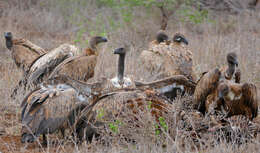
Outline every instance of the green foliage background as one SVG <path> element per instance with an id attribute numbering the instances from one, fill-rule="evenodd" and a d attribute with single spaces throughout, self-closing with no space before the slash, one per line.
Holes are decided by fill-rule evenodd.
<path id="1" fill-rule="evenodd" d="M 159 10 L 159 7 L 163 7 L 169 13 L 169 17 L 176 17 L 182 22 L 188 22 L 194 24 L 198 24 L 209 21 L 208 16 L 208 10 L 200 10 L 197 1 L 193 0 L 53 0 L 46 5 L 53 6 L 56 11 L 58 8 L 64 17 L 68 24 L 76 25 L 79 28 L 76 30 L 76 34 L 74 42 L 83 47 L 88 43 L 87 39 L 84 37 L 86 34 L 91 36 L 96 35 L 107 36 L 110 31 L 115 31 L 119 28 L 134 27 L 138 25 L 133 25 L 135 19 L 144 20 L 148 20 L 155 12 Z M 93 5 L 100 10 L 95 12 L 97 18 L 93 19 L 88 19 L 84 13 L 88 5 Z M 113 16 L 107 16 L 106 12 L 102 12 L 102 8 L 109 8 L 113 12 Z M 141 17 L 136 15 L 136 11 L 140 9 L 144 10 L 145 15 Z M 42 6 L 47 4 L 43 2 L 42 1 Z"/>

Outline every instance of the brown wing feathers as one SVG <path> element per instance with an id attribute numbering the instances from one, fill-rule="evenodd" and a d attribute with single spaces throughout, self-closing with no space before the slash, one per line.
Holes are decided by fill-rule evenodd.
<path id="1" fill-rule="evenodd" d="M 206 108 L 205 107 L 205 102 L 207 98 L 208 95 L 216 90 L 221 74 L 220 70 L 216 68 L 216 69 L 210 71 L 203 75 L 198 83 L 197 83 L 194 94 L 194 106 L 196 110 L 197 108 L 200 112 L 205 113 Z"/>
<path id="2" fill-rule="evenodd" d="M 56 75 L 64 74 L 69 76 L 74 79 L 83 81 L 87 81 L 90 78 L 94 76 L 94 69 L 96 65 L 96 59 L 98 54 L 97 51 L 97 46 L 98 44 L 103 42 L 107 42 L 107 40 L 106 38 L 97 36 L 98 37 L 95 37 L 91 38 L 89 48 L 85 50 L 85 55 L 80 56 L 76 57 L 72 57 L 65 60 L 55 68 L 49 77 L 50 78 Z"/>
<path id="3" fill-rule="evenodd" d="M 174 75 L 183 75 L 188 78 L 194 81 L 196 80 L 196 76 L 194 75 L 192 65 L 193 67 L 192 60 L 192 53 L 187 47 L 188 42 L 183 35 L 179 34 L 178 33 L 174 35 L 174 37 L 171 42 L 168 40 L 168 36 L 163 32 L 159 31 L 156 37 L 156 41 L 154 41 L 149 45 L 149 49 L 142 52 L 140 56 L 141 61 L 144 66 L 145 70 L 151 74 L 151 77 L 160 74 L 159 76 L 164 76 L 168 77 Z M 155 78 L 158 79 L 162 79 L 160 78 Z"/>
<path id="4" fill-rule="evenodd" d="M 255 85 L 251 83 L 245 83 L 244 85 L 243 83 L 242 90 L 242 94 L 244 98 L 244 102 L 247 106 L 251 108 L 252 114 L 252 118 L 255 118 L 258 114 L 258 108 L 257 93 L 257 89 Z"/>

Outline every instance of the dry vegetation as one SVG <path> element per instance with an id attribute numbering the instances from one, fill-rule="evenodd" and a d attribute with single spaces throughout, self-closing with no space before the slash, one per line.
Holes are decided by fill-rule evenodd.
<path id="1" fill-rule="evenodd" d="M 131 44 L 131 51 L 127 53 L 126 66 L 126 74 L 134 79 L 150 81 L 152 77 L 143 72 L 142 66 L 139 61 L 138 56 L 143 49 L 147 48 L 148 42 L 152 40 L 157 31 L 160 27 L 160 15 L 159 10 L 155 10 L 148 15 L 146 12 L 139 8 L 134 10 L 134 16 L 138 18 L 132 19 L 131 23 L 125 23 L 121 17 L 117 15 L 109 8 L 97 6 L 94 0 L 89 0 L 87 4 L 88 5 L 61 0 L 48 0 L 44 1 L 30 0 L 25 2 L 20 0 L 10 0 L 6 1 L 0 1 L 0 33 L 2 34 L 6 31 L 12 31 L 16 37 L 22 37 L 27 39 L 47 50 L 54 48 L 65 42 L 77 45 L 84 48 L 87 44 L 86 41 L 90 36 L 98 34 L 106 35 L 110 41 L 107 44 L 103 45 L 95 72 L 94 80 L 104 76 L 112 78 L 115 74 L 116 70 L 116 56 L 111 53 L 113 49 L 125 43 Z M 10 93 L 18 81 L 22 74 L 16 67 L 11 58 L 11 54 L 5 47 L 4 37 L 0 37 L 1 44 L 0 51 L 0 152 L 185 152 L 189 152 L 193 151 L 200 152 L 259 152 L 259 135 L 249 142 L 238 145 L 227 143 L 223 140 L 218 141 L 211 137 L 207 140 L 202 139 L 197 143 L 202 147 L 197 147 L 188 139 L 183 140 L 173 139 L 171 132 L 167 132 L 159 136 L 156 135 L 154 127 L 155 122 L 151 118 L 151 116 L 143 116 L 144 120 L 140 121 L 140 127 L 128 127 L 120 126 L 119 129 L 121 134 L 131 134 L 135 142 L 129 140 L 121 139 L 121 135 L 112 133 L 112 138 L 110 132 L 103 131 L 104 135 L 101 140 L 89 143 L 77 144 L 73 141 L 59 139 L 57 134 L 49 136 L 55 143 L 44 149 L 38 142 L 31 144 L 20 144 L 20 105 L 23 95 L 19 95 L 18 100 L 14 101 L 10 99 Z M 242 76 L 242 82 L 252 82 L 256 84 L 258 89 L 258 95 L 260 91 L 260 8 L 253 11 L 245 11 L 241 14 L 231 15 L 213 12 L 208 16 L 214 21 L 197 24 L 189 22 L 181 22 L 178 16 L 171 16 L 168 25 L 167 32 L 172 35 L 176 32 L 180 32 L 184 34 L 189 41 L 190 47 L 193 52 L 195 69 L 198 75 L 202 72 L 206 71 L 211 68 L 224 64 L 225 56 L 228 52 L 234 51 L 238 54 Z M 172 107 L 172 112 L 167 120 L 174 120 L 179 104 L 187 100 L 176 100 L 176 107 Z M 115 18 L 115 22 L 120 26 L 111 27 L 111 18 Z M 169 130 L 176 129 L 176 125 L 168 125 Z M 177 131 L 177 135 L 186 135 Z M 182 143 L 186 143 L 184 151 Z"/>

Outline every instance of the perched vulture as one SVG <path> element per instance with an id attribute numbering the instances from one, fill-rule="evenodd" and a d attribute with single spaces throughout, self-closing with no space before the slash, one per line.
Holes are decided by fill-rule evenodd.
<path id="1" fill-rule="evenodd" d="M 46 87 L 43 86 L 34 90 L 25 97 L 21 105 L 22 109 L 21 117 L 22 125 L 22 133 L 21 142 L 34 142 L 37 137 L 43 134 L 43 140 L 44 144 L 47 144 L 46 136 L 44 135 L 53 133 L 60 130 L 64 138 L 64 133 L 65 129 L 70 129 L 75 132 L 75 127 L 78 121 L 82 117 L 81 113 L 89 104 L 99 100 L 107 96 L 98 95 L 99 97 L 90 94 L 88 95 L 83 95 L 79 93 L 72 87 L 66 84 L 62 84 L 54 85 L 56 86 L 49 85 Z"/>
<path id="2" fill-rule="evenodd" d="M 13 39 L 13 36 L 11 32 L 5 32 L 4 34 L 6 42 L 6 47 L 11 51 L 13 59 L 18 68 L 21 68 L 24 72 L 26 75 L 29 70 L 32 63 L 39 57 L 47 53 L 46 52 L 46 51 L 38 46 L 25 39 Z"/>
<path id="3" fill-rule="evenodd" d="M 188 42 L 184 36 L 178 33 L 174 35 L 172 42 L 168 41 L 168 37 L 165 33 L 159 32 L 157 35 L 157 40 L 150 43 L 149 48 L 148 50 L 145 50 L 141 52 L 140 58 L 142 65 L 144 65 L 145 70 L 150 73 L 151 77 L 155 79 L 158 79 L 175 75 L 183 75 L 189 79 L 193 80 L 194 81 L 196 80 L 195 76 L 193 72 L 192 59 L 192 52 L 187 48 Z"/>
<path id="4" fill-rule="evenodd" d="M 212 101 L 213 98 L 217 91 L 217 87 L 220 81 L 223 80 L 228 80 L 236 82 L 240 82 L 240 71 L 236 68 L 238 64 L 237 57 L 235 53 L 228 53 L 227 56 L 227 60 L 228 66 L 223 66 L 223 67 L 219 69 L 217 68 L 212 70 L 208 72 L 205 72 L 198 81 L 197 84 L 194 94 L 194 107 L 204 114 L 206 110 L 211 103 L 205 101 Z"/>
<path id="5" fill-rule="evenodd" d="M 24 94 L 28 89 L 33 88 L 41 83 L 48 78 L 48 76 L 57 65 L 63 61 L 68 58 L 79 54 L 79 50 L 75 46 L 67 44 L 63 44 L 57 48 L 48 52 L 49 53 L 44 54 L 36 59 L 35 60 L 31 65 L 28 72 L 19 82 L 19 83 L 14 89 L 11 95 L 12 98 L 16 98 L 15 97 L 18 91 Z"/>
<path id="6" fill-rule="evenodd" d="M 71 57 L 65 60 L 56 67 L 50 75 L 49 78 L 53 77 L 56 75 L 64 74 L 76 80 L 80 80 L 85 82 L 90 78 L 94 76 L 94 71 L 97 61 L 98 52 L 97 47 L 98 44 L 103 42 L 107 42 L 107 39 L 103 37 L 97 36 L 90 39 L 90 48 L 86 49 L 85 53 L 84 55 Z"/>
<path id="7" fill-rule="evenodd" d="M 42 87 L 34 90 L 25 97 L 21 105 L 22 109 L 21 117 L 22 125 L 22 135 L 21 142 L 34 142 L 38 136 L 43 135 L 44 140 L 43 140 L 46 145 L 46 139 L 45 134 L 50 134 L 60 129 L 64 137 L 64 130 L 73 127 L 76 121 L 79 114 L 88 104 L 86 100 L 86 97 L 76 92 L 76 90 L 65 84 L 61 84 L 54 86 Z"/>
<path id="8" fill-rule="evenodd" d="M 230 80 L 224 79 L 220 70 L 216 68 L 216 69 L 210 71 L 203 75 L 203 76 L 199 81 L 196 87 L 194 94 L 194 105 L 196 109 L 203 113 L 208 112 L 212 110 L 223 110 L 227 113 L 227 117 L 234 115 L 239 115 L 239 114 L 247 116 L 250 120 L 257 116 L 258 109 L 257 96 L 257 91 L 255 85 L 248 83 L 241 84 L 235 83 Z"/>

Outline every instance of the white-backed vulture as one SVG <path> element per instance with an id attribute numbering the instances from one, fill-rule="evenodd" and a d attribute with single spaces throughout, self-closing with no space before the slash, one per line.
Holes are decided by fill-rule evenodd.
<path id="1" fill-rule="evenodd" d="M 22 69 L 25 75 L 29 71 L 31 64 L 39 57 L 45 54 L 46 52 L 45 50 L 36 45 L 25 39 L 13 39 L 13 36 L 11 32 L 5 32 L 4 35 L 6 42 L 6 47 L 10 50 L 11 50 L 12 57 L 17 67 Z"/>
<path id="2" fill-rule="evenodd" d="M 194 105 L 196 109 L 203 113 L 212 111 L 210 109 L 223 111 L 223 110 L 227 113 L 227 117 L 234 115 L 244 115 L 251 119 L 257 116 L 258 109 L 257 96 L 257 92 L 255 84 L 247 83 L 241 84 L 235 83 L 230 80 L 225 79 L 222 74 L 220 70 L 216 68 L 216 69 L 210 71 L 203 75 L 203 76 L 199 81 L 196 87 L 194 94 Z"/>
<path id="3" fill-rule="evenodd" d="M 210 103 L 206 103 L 207 98 L 209 102 L 213 98 L 220 80 L 228 80 L 236 82 L 240 82 L 240 72 L 241 71 L 236 68 L 238 64 L 237 58 L 236 54 L 232 52 L 227 54 L 227 62 L 228 66 L 224 66 L 220 69 L 218 68 L 211 70 L 208 72 L 204 72 L 198 81 L 195 89 L 194 96 L 194 107 L 204 114 L 206 110 L 206 109 Z"/>
<path id="4" fill-rule="evenodd" d="M 11 95 L 12 98 L 16 98 L 15 97 L 18 91 L 22 93 L 23 95 L 30 88 L 38 85 L 48 78 L 49 75 L 56 66 L 63 61 L 68 58 L 79 54 L 79 50 L 75 46 L 67 44 L 62 44 L 62 45 L 57 48 L 56 48 L 41 56 L 37 57 L 33 63 L 31 65 L 27 74 L 20 80 L 18 84 L 14 89 Z"/>
<path id="5" fill-rule="evenodd" d="M 187 46 L 188 42 L 183 35 L 179 34 L 180 33 L 175 34 L 171 43 L 168 39 L 168 36 L 164 33 L 160 32 L 157 34 L 157 38 L 156 41 L 152 41 L 149 46 L 149 49 L 147 50 L 142 51 L 140 58 L 142 65 L 144 65 L 145 70 L 152 76 L 150 77 L 155 77 L 153 80 L 159 79 L 175 75 L 183 75 L 188 78 L 194 81 L 196 81 L 195 74 L 194 76 L 192 65 L 192 53 L 188 48 Z"/>
<path id="6" fill-rule="evenodd" d="M 24 99 L 21 105 L 22 109 L 21 117 L 22 127 L 21 131 L 22 135 L 21 140 L 23 142 L 34 142 L 39 135 L 43 135 L 43 143 L 47 145 L 46 134 L 51 134 L 58 130 L 62 132 L 63 138 L 65 134 L 64 131 L 67 129 L 73 130 L 70 132 L 74 132 L 77 128 L 76 125 L 82 115 L 81 113 L 90 103 L 94 103 L 99 100 L 106 97 L 108 95 L 101 95 L 100 94 L 98 98 L 95 94 L 89 93 L 89 95 L 83 95 L 79 93 L 72 87 L 66 84 L 62 84 L 62 83 L 54 86 L 50 85 L 45 87 L 38 88 L 28 94 Z"/>
<path id="7" fill-rule="evenodd" d="M 63 74 L 68 76 L 76 80 L 80 80 L 85 82 L 90 78 L 94 76 L 94 70 L 96 65 L 98 53 L 97 45 L 100 43 L 105 42 L 107 42 L 107 39 L 103 37 L 97 36 L 96 37 L 92 37 L 90 40 L 90 46 L 89 48 L 85 50 L 85 54 L 84 55 L 72 57 L 65 60 L 56 67 L 50 75 L 49 78 L 54 77 L 52 76 Z"/>
<path id="8" fill-rule="evenodd" d="M 241 84 L 233 83 L 229 81 L 223 81 L 218 85 L 217 94 L 217 98 L 215 99 L 220 99 L 221 103 L 218 105 L 222 106 L 222 104 L 224 109 L 227 113 L 227 117 L 229 117 L 235 115 L 244 115 L 248 117 L 248 118 L 252 120 L 254 118 L 258 115 L 258 108 L 257 93 L 257 89 L 255 85 L 251 83 L 245 83 Z"/>
<path id="9" fill-rule="evenodd" d="M 22 109 L 21 117 L 22 125 L 22 135 L 21 142 L 34 142 L 37 137 L 43 134 L 44 140 L 45 145 L 46 143 L 46 139 L 45 134 L 50 134 L 60 129 L 64 137 L 64 129 L 72 128 L 75 121 L 81 110 L 88 105 L 84 96 L 77 93 L 76 90 L 65 84 L 60 84 L 57 86 L 53 86 L 43 87 L 36 89 L 27 95 L 24 99 L 21 105 Z"/>

